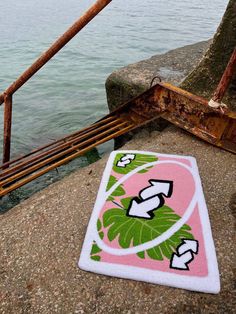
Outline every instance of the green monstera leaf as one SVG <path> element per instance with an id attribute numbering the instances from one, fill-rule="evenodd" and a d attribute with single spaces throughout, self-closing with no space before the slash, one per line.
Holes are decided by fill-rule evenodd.
<path id="1" fill-rule="evenodd" d="M 101 257 L 97 254 L 100 253 L 102 251 L 98 246 L 94 240 L 92 247 L 91 254 L 90 252 L 90 257 L 92 260 L 99 261 L 101 260 Z"/>
<path id="2" fill-rule="evenodd" d="M 123 184 L 119 185 L 115 191 L 108 197 L 107 201 L 113 201 L 114 199 L 114 197 L 119 196 L 123 196 L 125 194 L 125 190 L 123 189 L 123 185 L 121 185 Z M 108 191 L 117 181 L 117 180 L 114 176 L 110 176 L 106 191 Z"/>
<path id="3" fill-rule="evenodd" d="M 130 217 L 126 216 L 126 211 L 132 198 L 127 198 L 120 201 L 124 208 L 112 208 L 105 212 L 103 216 L 103 225 L 107 230 L 107 235 L 110 242 L 117 238 L 119 245 L 123 248 L 127 248 L 139 245 L 150 241 L 161 235 L 175 224 L 181 217 L 174 212 L 170 207 L 164 206 L 156 210 L 154 218 L 150 220 Z M 194 239 L 193 235 L 189 232 L 191 229 L 186 223 L 173 235 L 168 239 L 159 245 L 145 251 L 137 253 L 138 258 L 144 258 L 147 256 L 154 260 L 162 260 L 166 258 L 170 260 L 173 253 L 181 242 L 183 238 Z"/>
<path id="4" fill-rule="evenodd" d="M 102 252 L 102 251 L 98 246 L 96 242 L 94 240 L 90 254 L 90 258 L 95 261 L 100 261 L 101 259 L 100 255 L 98 254 Z M 103 239 L 104 235 L 103 231 L 101 231 L 102 227 L 102 223 L 101 223 L 100 219 L 98 219 L 97 224 L 97 229 L 99 233 L 100 238 Z"/>
<path id="5" fill-rule="evenodd" d="M 121 153 L 118 153 L 116 156 L 115 161 L 114 159 L 113 171 L 120 174 L 126 174 L 135 169 L 145 164 L 157 161 L 158 159 L 156 156 L 140 154 L 135 154 L 135 159 L 130 162 L 125 168 L 119 167 L 118 168 L 117 164 L 125 154 Z M 137 173 L 145 173 L 152 167 L 148 167 L 148 168 L 142 170 Z"/>

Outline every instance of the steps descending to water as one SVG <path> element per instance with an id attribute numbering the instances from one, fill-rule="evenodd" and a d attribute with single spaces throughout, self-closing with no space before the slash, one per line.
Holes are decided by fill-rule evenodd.
<path id="1" fill-rule="evenodd" d="M 130 120 L 114 115 L 110 115 L 105 118 L 88 127 L 50 144 L 40 148 L 20 158 L 14 160 L 1 166 L 0 175 L 0 197 L 1 197 L 14 190 L 35 179 L 49 171 L 66 163 L 77 157 L 81 156 L 95 147 L 103 143 L 127 132 L 133 128 L 134 124 Z"/>

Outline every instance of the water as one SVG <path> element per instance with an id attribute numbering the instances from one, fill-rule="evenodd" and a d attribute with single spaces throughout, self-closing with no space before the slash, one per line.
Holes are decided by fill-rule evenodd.
<path id="1" fill-rule="evenodd" d="M 14 103 L 12 141 L 12 157 L 17 156 L 80 128 L 93 122 L 107 113 L 106 97 L 104 85 L 106 78 L 111 72 L 120 67 L 181 46 L 208 39 L 213 36 L 220 21 L 228 2 L 227 0 L 184 0 L 180 1 L 172 0 L 113 0 L 113 2 L 56 56 L 32 79 L 14 95 Z M 2 92 L 13 81 L 61 34 L 92 4 L 95 0 L 10 0 L 6 1 L 0 0 L 0 88 Z M 112 144 L 107 144 L 98 151 L 100 155 L 111 148 Z M 20 193 L 28 195 L 27 188 Z M 2 122 L 2 110 L 0 110 L 0 118 Z M 2 139 L 2 123 L 0 133 Z M 86 161 L 81 164 L 86 164 L 91 161 Z M 40 182 L 38 189 L 42 186 Z M 0 147 L 0 156 L 2 152 Z"/>

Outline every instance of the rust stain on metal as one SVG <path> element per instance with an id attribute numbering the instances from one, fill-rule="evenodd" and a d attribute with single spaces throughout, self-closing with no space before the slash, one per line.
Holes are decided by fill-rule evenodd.
<path id="1" fill-rule="evenodd" d="M 34 151 L 23 157 L 16 159 L 1 166 L 0 177 L 0 197 L 29 182 L 49 171 L 81 155 L 104 142 L 126 133 L 147 123 L 159 117 L 163 118 L 210 143 L 236 153 L 236 114 L 228 110 L 223 111 L 208 106 L 208 101 L 167 83 L 159 83 L 147 91 L 118 108 L 107 116 L 88 127 L 72 134 L 51 144 L 44 146 Z"/>
<path id="2" fill-rule="evenodd" d="M 236 47 L 233 52 L 226 68 L 221 79 L 217 88 L 213 95 L 212 100 L 219 103 L 221 102 L 224 96 L 227 89 L 228 88 L 233 76 L 236 71 Z"/>
<path id="3" fill-rule="evenodd" d="M 12 95 L 5 95 L 4 100 L 4 130 L 3 149 L 3 163 L 4 163 L 10 160 L 10 156 L 11 140 L 11 136 L 12 116 Z M 4 167 L 8 167 L 7 165 Z"/>
<path id="4" fill-rule="evenodd" d="M 163 118 L 201 138 L 210 143 L 221 147 L 236 153 L 233 143 L 234 142 L 233 135 L 227 131 L 229 125 L 236 125 L 236 114 L 228 110 L 223 113 L 221 110 L 209 107 L 207 100 L 197 96 L 188 93 L 178 88 L 170 88 L 169 84 L 161 84 L 164 88 L 161 93 L 160 102 L 166 103 L 166 111 L 163 115 Z M 232 144 L 231 146 L 224 144 L 225 133 L 227 133 L 228 139 Z M 168 103 L 167 105 L 166 99 L 168 99 Z"/>

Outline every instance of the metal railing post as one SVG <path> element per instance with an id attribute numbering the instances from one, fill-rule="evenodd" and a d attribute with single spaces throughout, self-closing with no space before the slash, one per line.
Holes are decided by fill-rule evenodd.
<path id="1" fill-rule="evenodd" d="M 10 158 L 11 139 L 11 135 L 12 117 L 12 95 L 5 95 L 4 100 L 4 130 L 3 149 L 3 164 L 9 162 Z"/>
<path id="2" fill-rule="evenodd" d="M 19 78 L 12 84 L 7 88 L 3 94 L 0 94 L 0 106 L 4 101 L 4 94 L 13 94 L 33 76 L 37 72 L 56 54 L 79 32 L 100 12 L 113 0 L 98 0 L 70 27 L 70 28 L 51 45 L 49 49 L 42 54 Z"/>
<path id="3" fill-rule="evenodd" d="M 212 100 L 218 103 L 220 103 L 222 100 L 229 86 L 233 76 L 236 70 L 236 46 L 227 65 L 227 66 L 217 87 L 212 97 Z"/>
<path id="4" fill-rule="evenodd" d="M 97 0 L 71 27 L 51 45 L 49 49 L 42 54 L 28 69 L 19 76 L 17 80 L 12 83 L 0 96 L 0 107 L 4 102 L 4 128 L 3 151 L 3 164 L 6 163 L 2 168 L 6 168 L 9 167 L 10 156 L 11 140 L 12 109 L 12 98 L 14 93 L 20 88 L 37 72 L 56 54 L 79 32 L 101 11 L 113 0 Z"/>

